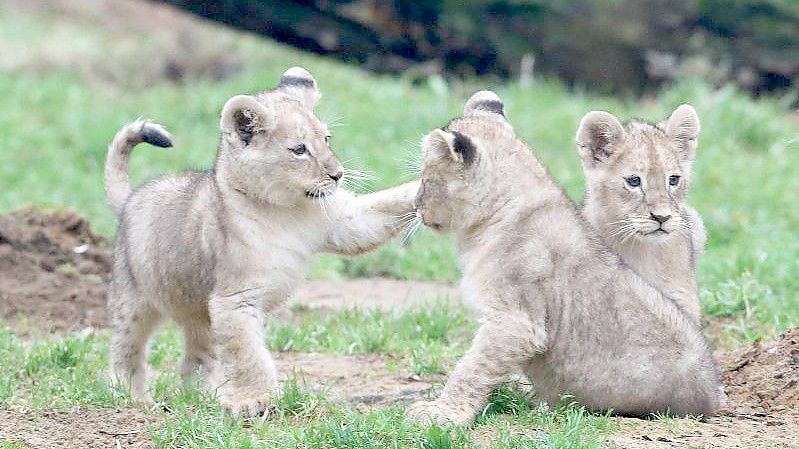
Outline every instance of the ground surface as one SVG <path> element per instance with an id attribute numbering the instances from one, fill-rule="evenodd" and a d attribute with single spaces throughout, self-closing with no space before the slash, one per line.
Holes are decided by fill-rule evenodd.
<path id="1" fill-rule="evenodd" d="M 30 338 L 43 333 L 100 330 L 107 325 L 104 304 L 105 284 L 108 278 L 110 250 L 105 239 L 94 234 L 86 220 L 69 211 L 42 213 L 32 210 L 22 210 L 0 217 L 0 262 L 3 268 L 0 286 L 0 309 L 5 323 Z M 730 403 L 728 414 L 703 421 L 667 418 L 656 421 L 616 418 L 620 428 L 608 437 L 608 445 L 623 448 L 654 447 L 791 447 L 799 442 L 799 329 L 793 329 L 772 340 L 730 352 L 719 352 L 718 356 Z M 309 390 L 323 393 L 333 402 L 346 403 L 361 411 L 409 402 L 428 396 L 434 384 L 442 382 L 443 376 L 419 376 L 402 364 L 400 358 L 389 354 L 347 354 L 284 352 L 275 355 L 282 376 L 300 378 Z M 66 447 L 59 442 L 70 441 L 85 447 L 105 447 L 119 440 L 123 447 L 151 447 L 149 428 L 164 419 L 157 413 L 127 407 L 118 410 L 82 408 L 67 411 L 8 409 L 0 411 L 0 439 L 22 443 L 24 447 Z M 360 279 L 348 281 L 311 281 L 300 289 L 280 318 L 296 322 L 297 316 L 312 312 L 324 315 L 351 308 L 391 310 L 412 308 L 436 297 L 458 302 L 457 291 L 452 285 L 432 282 L 406 282 L 384 279 Z"/>

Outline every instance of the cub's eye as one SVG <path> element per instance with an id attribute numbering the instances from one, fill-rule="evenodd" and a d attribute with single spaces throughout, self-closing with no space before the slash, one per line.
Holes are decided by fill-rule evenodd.
<path id="1" fill-rule="evenodd" d="M 669 185 L 672 186 L 676 186 L 678 185 L 680 180 L 680 176 L 676 175 L 672 175 L 670 176 L 669 177 Z"/>
<path id="2" fill-rule="evenodd" d="M 639 176 L 632 176 L 625 178 L 625 180 L 628 185 L 629 186 L 633 188 L 639 187 L 641 184 L 641 180 Z"/>
<path id="3" fill-rule="evenodd" d="M 307 149 L 305 144 L 299 144 L 299 145 L 289 148 L 289 151 L 293 152 L 296 155 L 302 155 L 306 153 Z"/>

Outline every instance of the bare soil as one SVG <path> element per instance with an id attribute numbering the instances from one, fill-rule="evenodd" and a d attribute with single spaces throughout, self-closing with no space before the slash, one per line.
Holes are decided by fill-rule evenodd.
<path id="1" fill-rule="evenodd" d="M 109 242 L 94 233 L 86 220 L 69 211 L 43 212 L 25 209 L 0 217 L 0 318 L 19 332 L 33 334 L 67 331 L 106 326 L 105 296 L 111 263 Z M 691 419 L 644 420 L 617 418 L 621 429 L 610 437 L 610 444 L 622 448 L 657 447 L 799 447 L 799 329 L 791 329 L 773 340 L 728 352 L 716 353 L 730 403 L 726 413 L 703 421 Z M 330 397 L 351 403 L 361 408 L 409 402 L 425 396 L 439 379 L 419 379 L 384 355 L 356 355 L 276 353 L 278 366 L 284 377 L 295 373 L 314 389 L 325 389 Z M 41 411 L 37 413 L 0 411 L 0 437 L 23 442 L 30 447 L 58 447 L 58 441 L 76 441 L 80 447 L 109 447 L 118 437 L 125 447 L 147 447 L 146 416 L 132 410 L 79 410 L 72 412 Z M 298 291 L 291 303 L 303 309 L 332 310 L 350 307 L 395 309 L 440 298 L 458 299 L 455 286 L 438 283 L 410 282 L 382 279 L 361 280 L 309 282 Z M 137 433 L 114 433 L 113 426 L 125 430 L 129 424 Z"/>
<path id="2" fill-rule="evenodd" d="M 310 310 L 339 310 L 345 308 L 376 308 L 386 310 L 394 310 L 427 304 L 432 301 L 445 300 L 459 301 L 460 295 L 456 286 L 448 283 L 425 281 L 404 281 L 382 278 L 364 278 L 358 279 L 331 281 L 317 281 L 309 282 L 299 288 L 291 300 L 289 305 L 299 305 Z"/>
<path id="3" fill-rule="evenodd" d="M 73 411 L 54 411 L 48 410 L 23 412 L 4 410 L 0 410 L 0 442 L 13 442 L 25 448 L 38 449 L 70 449 L 75 448 L 98 449 L 109 449 L 121 447 L 128 449 L 144 449 L 153 448 L 147 425 L 153 422 L 153 418 L 139 411 L 131 409 L 116 410 L 78 409 Z"/>
<path id="4" fill-rule="evenodd" d="M 0 216 L 0 318 L 21 333 L 63 331 L 105 326 L 107 321 L 105 300 L 111 265 L 111 255 L 107 242 L 101 237 L 93 233 L 87 220 L 69 211 L 42 213 L 27 208 Z"/>
<path id="5" fill-rule="evenodd" d="M 427 377 L 421 378 L 408 371 L 400 360 L 395 364 L 390 356 L 377 354 L 348 355 L 313 353 L 275 353 L 277 368 L 283 377 L 294 376 L 305 381 L 307 386 L 317 391 L 325 391 L 328 398 L 335 400 L 348 402 L 362 409 L 399 403 L 406 403 L 425 398 L 433 386 L 433 382 L 443 380 Z"/>
<path id="6" fill-rule="evenodd" d="M 791 411 L 799 415 L 799 328 L 794 328 L 783 333 L 774 340 L 759 343 L 747 348 L 743 348 L 721 355 L 719 359 L 724 382 L 730 403 L 737 407 L 733 412 L 758 416 L 766 416 L 771 413 L 787 411 Z"/>

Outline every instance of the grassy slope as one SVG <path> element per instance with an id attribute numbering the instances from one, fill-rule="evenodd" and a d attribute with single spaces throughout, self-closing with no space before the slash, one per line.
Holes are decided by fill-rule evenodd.
<path id="1" fill-rule="evenodd" d="M 707 252 L 700 262 L 700 279 L 706 313 L 730 316 L 727 337 L 733 342 L 765 336 L 799 321 L 799 239 L 795 239 L 799 213 L 791 201 L 799 188 L 797 142 L 799 123 L 785 114 L 786 103 L 775 100 L 753 101 L 731 89 L 712 90 L 701 82 L 684 82 L 643 103 L 569 92 L 557 83 L 541 82 L 526 88 L 479 82 L 457 87 L 434 80 L 418 88 L 396 78 L 371 76 L 345 65 L 317 58 L 250 37 L 235 38 L 234 50 L 251 58 L 243 71 L 225 82 L 193 81 L 183 85 L 159 84 L 149 89 L 130 91 L 117 86 L 87 82 L 69 69 L 0 75 L 0 137 L 0 211 L 30 203 L 53 207 L 70 206 L 89 216 L 100 231 L 111 237 L 116 223 L 103 201 L 102 165 L 107 143 L 119 126 L 143 114 L 164 124 L 175 134 L 176 148 L 170 151 L 143 147 L 133 157 L 132 169 L 135 182 L 186 167 L 206 167 L 212 162 L 217 136 L 218 111 L 228 96 L 272 87 L 281 72 L 291 65 L 304 65 L 317 77 L 324 95 L 318 115 L 341 124 L 334 128 L 333 144 L 342 159 L 377 173 L 376 189 L 410 178 L 403 166 L 416 154 L 420 136 L 458 113 L 470 91 L 493 86 L 507 102 L 508 116 L 575 200 L 581 196 L 582 179 L 572 137 L 580 117 L 591 109 L 607 109 L 622 117 L 661 118 L 682 101 L 696 105 L 704 124 L 691 200 L 704 217 L 710 234 Z M 281 418 L 245 430 L 241 423 L 223 419 L 216 405 L 191 389 L 181 390 L 172 368 L 180 351 L 175 333 L 166 331 L 159 339 L 151 360 L 160 373 L 157 395 L 175 411 L 152 433 L 159 445 L 205 446 L 202 441 L 224 441 L 219 447 L 278 440 L 288 447 L 303 439 L 311 447 L 380 447 L 396 445 L 447 447 L 447 430 L 415 428 L 402 420 L 399 407 L 363 415 L 347 409 L 340 411 L 301 388 L 287 391 L 279 407 Z M 102 373 L 106 364 L 107 334 L 22 344 L 13 334 L 0 334 L 0 381 L 0 402 L 20 406 L 125 405 L 127 396 L 110 388 Z M 358 351 L 399 353 L 419 373 L 437 372 L 449 364 L 467 345 L 471 321 L 424 318 L 409 312 L 403 315 L 308 317 L 299 328 L 275 327 L 269 339 L 273 349 L 343 352 L 354 346 Z M 522 399 L 498 395 L 493 408 L 519 415 L 509 421 L 496 414 L 483 419 L 483 426 L 497 430 L 496 447 L 519 447 L 533 443 L 542 447 L 596 447 L 608 421 L 568 407 L 551 414 L 528 410 L 516 404 Z M 324 256 L 314 269 L 314 276 L 348 276 L 386 274 L 402 278 L 456 279 L 457 273 L 451 241 L 425 232 L 406 248 L 396 244 L 356 260 Z M 101 36 L 38 19 L 0 16 L 0 41 L 23 46 L 49 35 L 85 46 L 97 45 Z M 393 332 L 414 334 L 424 341 L 424 355 L 409 337 L 404 343 L 390 338 Z M 453 431 L 454 447 L 470 447 L 474 436 Z M 530 438 L 517 430 L 532 426 L 545 431 Z M 320 339 L 318 335 L 337 335 L 340 339 Z"/>

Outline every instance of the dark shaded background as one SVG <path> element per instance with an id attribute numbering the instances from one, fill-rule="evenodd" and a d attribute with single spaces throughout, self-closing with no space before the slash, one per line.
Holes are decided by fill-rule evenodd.
<path id="1" fill-rule="evenodd" d="M 406 73 L 415 76 L 439 73 L 448 76 L 494 75 L 504 78 L 518 77 L 521 71 L 558 77 L 570 84 L 603 91 L 633 91 L 639 93 L 675 79 L 698 76 L 720 84 L 731 81 L 756 94 L 784 91 L 799 84 L 799 1 L 793 0 L 671 0 L 485 0 L 465 1 L 443 0 L 303 0 L 291 1 L 241 0 L 197 1 L 187 0 L 164 0 L 199 15 L 268 36 L 303 49 L 355 62 L 377 72 Z M 533 71 L 520 69 L 526 54 L 528 69 L 534 60 Z"/>

